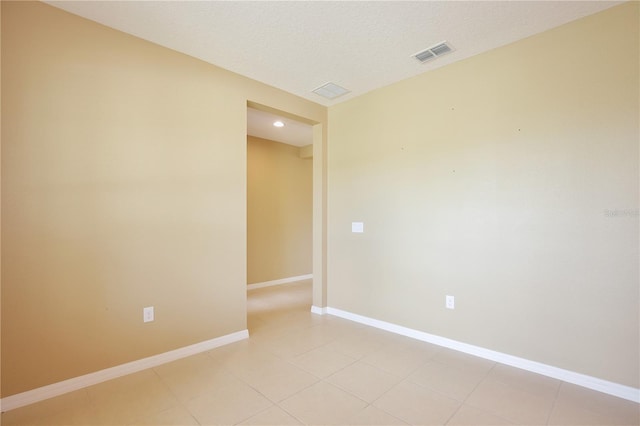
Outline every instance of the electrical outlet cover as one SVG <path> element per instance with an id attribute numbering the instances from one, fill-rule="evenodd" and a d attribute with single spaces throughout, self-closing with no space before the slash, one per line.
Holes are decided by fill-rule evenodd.
<path id="1" fill-rule="evenodd" d="M 451 309 L 455 309 L 455 300 L 454 296 L 447 295 L 446 298 L 445 304 L 446 308 Z"/>
<path id="2" fill-rule="evenodd" d="M 149 322 L 154 321 L 154 307 L 152 306 L 150 307 L 145 307 L 143 310 L 143 321 L 145 322 Z"/>

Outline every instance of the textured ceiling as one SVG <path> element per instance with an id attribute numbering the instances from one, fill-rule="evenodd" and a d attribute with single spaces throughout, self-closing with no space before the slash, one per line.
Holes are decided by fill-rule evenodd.
<path id="1" fill-rule="evenodd" d="M 621 2 L 543 1 L 249 1 L 48 1 L 49 4 L 117 29 L 195 57 L 324 105 L 331 105 L 386 85 L 518 40 L 615 5 Z M 410 55 L 446 40 L 455 48 L 454 52 L 425 64 L 419 63 Z M 314 88 L 330 81 L 349 89 L 350 93 L 331 102 L 311 92 Z"/>
<path id="2" fill-rule="evenodd" d="M 518 40 L 621 3 L 604 1 L 291 1 L 46 1 L 51 5 L 197 58 L 321 104 L 329 106 L 393 83 Z M 300 146 L 297 126 L 291 124 L 273 133 L 272 118 L 266 119 L 264 114 L 249 112 L 249 134 Z M 456 51 L 423 64 L 410 56 L 443 41 L 447 41 Z M 330 101 L 311 91 L 328 82 L 333 82 L 348 89 L 350 93 Z"/>

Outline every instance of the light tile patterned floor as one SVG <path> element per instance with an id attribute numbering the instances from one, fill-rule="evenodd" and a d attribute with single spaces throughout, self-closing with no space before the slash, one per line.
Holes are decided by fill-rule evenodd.
<path id="1" fill-rule="evenodd" d="M 2 425 L 211 425 L 215 424 L 276 425 L 303 424 L 400 425 L 404 424 L 493 425 L 525 424 L 540 425 L 640 425 L 640 405 L 556 380 L 329 316 L 310 314 L 311 292 L 310 281 L 300 283 L 250 291 L 248 301 L 250 339 L 2 414 Z"/>

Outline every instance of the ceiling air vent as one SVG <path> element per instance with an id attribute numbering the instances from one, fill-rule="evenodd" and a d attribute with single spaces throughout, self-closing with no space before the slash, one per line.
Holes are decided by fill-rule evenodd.
<path id="1" fill-rule="evenodd" d="M 424 63 L 437 57 L 453 51 L 454 50 L 446 41 L 438 44 L 429 48 L 419 52 L 413 55 L 412 56 L 422 63 Z"/>
<path id="2" fill-rule="evenodd" d="M 331 100 L 350 92 L 350 91 L 340 86 L 333 83 L 329 82 L 313 90 L 313 92 L 319 95 Z"/>

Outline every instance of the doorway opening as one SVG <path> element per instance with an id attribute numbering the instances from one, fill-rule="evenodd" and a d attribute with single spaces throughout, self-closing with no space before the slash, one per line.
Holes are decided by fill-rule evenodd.
<path id="1" fill-rule="evenodd" d="M 247 311 L 249 328 L 256 327 L 256 316 L 250 313 L 267 314 L 272 310 L 297 309 L 317 311 L 316 306 L 325 306 L 324 271 L 324 247 L 326 238 L 322 238 L 324 231 L 324 166 L 322 124 L 248 101 L 247 108 L 247 195 Z"/>

